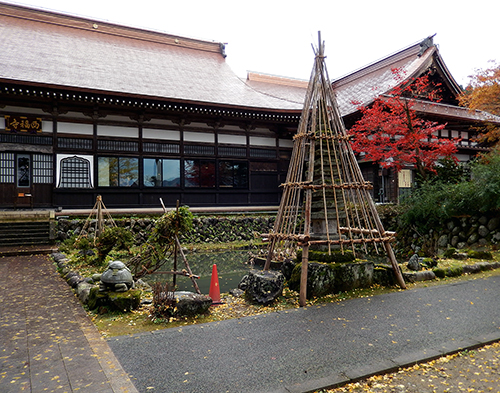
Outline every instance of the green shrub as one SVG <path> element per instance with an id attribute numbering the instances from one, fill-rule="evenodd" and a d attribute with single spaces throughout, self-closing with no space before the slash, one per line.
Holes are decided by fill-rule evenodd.
<path id="1" fill-rule="evenodd" d="M 96 247 L 98 256 L 98 260 L 101 264 L 105 260 L 107 256 L 113 249 L 118 250 L 128 250 L 132 247 L 134 239 L 130 231 L 125 228 L 119 227 L 106 227 L 103 231 L 97 238 Z"/>

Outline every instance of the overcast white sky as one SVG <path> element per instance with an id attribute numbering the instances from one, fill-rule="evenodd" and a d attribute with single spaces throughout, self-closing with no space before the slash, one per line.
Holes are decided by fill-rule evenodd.
<path id="1" fill-rule="evenodd" d="M 446 64 L 459 84 L 466 85 L 469 77 L 478 68 L 485 68 L 490 65 L 489 60 L 500 62 L 500 30 L 498 22 L 500 15 L 500 0 L 422 0 L 418 1 L 390 0 L 177 0 L 0 0 L 7 2 L 68 13 L 131 26 L 166 32 L 172 34 L 226 43 L 227 62 L 239 76 L 245 76 L 247 70 L 298 78 L 309 79 L 314 59 L 311 43 L 317 44 L 317 32 L 320 31 L 325 44 L 326 59 L 329 74 L 332 79 L 342 76 L 436 33 L 435 41 Z"/>

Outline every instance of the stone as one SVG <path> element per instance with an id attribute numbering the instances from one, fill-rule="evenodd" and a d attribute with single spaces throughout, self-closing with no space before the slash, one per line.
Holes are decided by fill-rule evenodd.
<path id="1" fill-rule="evenodd" d="M 281 267 L 281 271 L 285 277 L 286 281 L 290 280 L 293 270 L 295 267 L 297 263 L 294 260 L 290 259 L 287 258 L 283 263 Z"/>
<path id="2" fill-rule="evenodd" d="M 478 221 L 479 221 L 480 224 L 485 225 L 488 223 L 488 218 L 485 216 L 481 216 Z"/>
<path id="3" fill-rule="evenodd" d="M 462 249 L 466 247 L 466 243 L 464 242 L 460 242 L 458 243 L 457 244 L 457 249 Z"/>
<path id="4" fill-rule="evenodd" d="M 492 231 L 498 228 L 500 223 L 500 217 L 494 217 L 490 219 L 487 224 L 487 227 L 489 231 Z"/>
<path id="5" fill-rule="evenodd" d="M 148 291 L 148 292 L 152 291 L 150 284 L 149 284 L 143 280 L 142 279 L 138 279 L 135 283 L 134 287 L 135 287 L 144 291 Z"/>
<path id="6" fill-rule="evenodd" d="M 333 268 L 335 272 L 335 292 L 339 292 L 348 291 L 357 288 L 369 288 L 373 283 L 374 262 L 362 262 L 360 263 L 342 263 L 334 264 Z"/>
<path id="7" fill-rule="evenodd" d="M 175 314 L 181 316 L 193 316 L 206 313 L 212 304 L 212 299 L 208 296 L 191 292 L 185 291 L 175 291 L 174 295 L 177 302 L 176 306 L 176 310 Z"/>
<path id="8" fill-rule="evenodd" d="M 448 236 L 446 235 L 441 235 L 438 240 L 437 244 L 439 248 L 446 248 L 446 247 L 448 243 Z"/>
<path id="9" fill-rule="evenodd" d="M 475 264 L 473 265 L 464 265 L 463 268 L 463 273 L 466 274 L 475 274 L 481 272 L 481 268 L 479 265 Z"/>
<path id="10" fill-rule="evenodd" d="M 467 244 L 471 245 L 477 242 L 479 238 L 479 234 L 475 232 L 471 234 L 467 240 Z"/>
<path id="11" fill-rule="evenodd" d="M 455 227 L 455 224 L 453 220 L 451 220 L 446 223 L 447 230 L 451 232 Z"/>
<path id="12" fill-rule="evenodd" d="M 396 285 L 396 280 L 395 276 L 394 271 L 391 266 L 387 265 L 375 265 L 373 272 L 373 283 L 378 284 L 384 286 L 391 286 Z"/>
<path id="13" fill-rule="evenodd" d="M 307 292 L 307 298 L 320 297 L 335 292 L 335 272 L 331 267 L 331 266 L 325 263 L 313 262 L 308 263 Z M 296 265 L 293 271 L 293 278 L 290 278 L 289 287 L 293 290 L 300 292 L 301 263 Z"/>
<path id="14" fill-rule="evenodd" d="M 78 274 L 74 274 L 76 275 L 73 275 L 67 279 L 67 283 L 73 288 L 76 288 L 78 284 L 79 284 L 84 281 L 84 278 Z"/>
<path id="15" fill-rule="evenodd" d="M 87 304 L 90 292 L 90 290 L 95 286 L 91 284 L 84 281 L 84 282 L 79 283 L 76 288 L 76 293 L 78 297 L 82 304 Z"/>
<path id="16" fill-rule="evenodd" d="M 248 285 L 245 291 L 246 298 L 251 302 L 262 304 L 268 304 L 273 302 L 276 298 L 282 294 L 284 283 L 284 276 L 281 272 L 273 271 L 261 271 L 251 270 L 248 275 Z"/>
<path id="17" fill-rule="evenodd" d="M 108 299 L 109 304 L 112 309 L 119 311 L 127 312 L 138 308 L 140 304 L 141 298 L 141 291 L 137 289 L 132 289 L 125 292 L 106 292 Z"/>
<path id="18" fill-rule="evenodd" d="M 459 241 L 459 237 L 457 236 L 452 236 L 451 241 L 450 243 L 452 247 L 456 247 Z"/>
<path id="19" fill-rule="evenodd" d="M 134 283 L 132 275 L 130 271 L 124 263 L 120 261 L 110 261 L 107 270 L 102 274 L 100 279 L 101 283 L 100 286 L 100 290 L 103 291 L 109 290 L 121 292 L 126 291 L 134 287 Z"/>
<path id="20" fill-rule="evenodd" d="M 238 288 L 234 288 L 236 289 L 232 289 L 228 292 L 234 297 L 236 297 L 238 298 L 243 296 L 244 295 L 244 291 Z"/>
<path id="21" fill-rule="evenodd" d="M 482 225 L 478 227 L 478 235 L 483 238 L 488 236 L 490 232 L 486 226 Z"/>
<path id="22" fill-rule="evenodd" d="M 60 260 L 67 260 L 65 254 L 58 252 L 54 252 L 56 253 L 52 253 L 52 257 L 57 263 Z"/>
<path id="23" fill-rule="evenodd" d="M 415 281 L 423 281 L 432 280 L 436 279 L 435 273 L 432 271 L 421 271 L 414 274 L 415 276 Z"/>
<path id="24" fill-rule="evenodd" d="M 420 259 L 418 255 L 416 254 L 415 254 L 411 256 L 407 264 L 408 269 L 415 271 L 417 271 L 421 270 Z"/>
<path id="25" fill-rule="evenodd" d="M 249 276 L 248 275 L 244 275 L 240 281 L 240 283 L 238 285 L 238 289 L 245 291 L 247 289 L 249 280 Z"/>

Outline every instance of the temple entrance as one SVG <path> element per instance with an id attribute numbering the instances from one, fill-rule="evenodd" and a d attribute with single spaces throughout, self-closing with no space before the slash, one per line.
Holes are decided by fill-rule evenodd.
<path id="1" fill-rule="evenodd" d="M 18 153 L 10 152 L 0 152 L 0 192 L 1 190 L 0 202 L 3 206 L 17 208 L 22 208 L 45 207 L 51 206 L 52 200 L 53 168 L 53 159 L 51 154 L 43 154 L 23 152 Z"/>

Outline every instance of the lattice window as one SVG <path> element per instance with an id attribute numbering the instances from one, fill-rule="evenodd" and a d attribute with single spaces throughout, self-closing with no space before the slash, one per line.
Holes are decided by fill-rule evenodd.
<path id="1" fill-rule="evenodd" d="M 51 155 L 45 154 L 33 154 L 32 164 L 33 166 L 33 183 L 44 184 L 51 184 L 53 181 L 53 160 Z"/>
<path id="2" fill-rule="evenodd" d="M 90 171 L 90 161 L 84 158 L 76 156 L 62 159 L 60 165 L 60 172 L 61 170 L 60 181 L 58 187 L 63 188 L 91 188 Z"/>
<path id="3" fill-rule="evenodd" d="M 10 153 L 0 152 L 0 183 L 14 183 L 15 179 L 15 158 L 14 153 Z"/>

